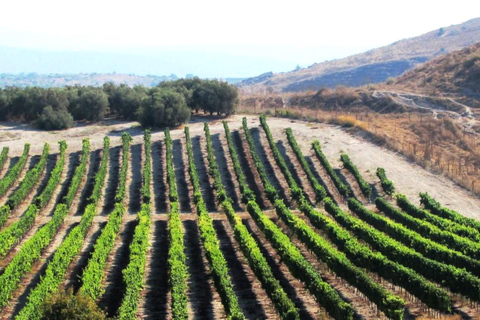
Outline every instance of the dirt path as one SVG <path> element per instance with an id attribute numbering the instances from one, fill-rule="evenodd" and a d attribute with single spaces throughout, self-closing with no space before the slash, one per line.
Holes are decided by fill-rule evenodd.
<path id="1" fill-rule="evenodd" d="M 166 213 L 167 209 L 167 195 L 165 167 L 165 146 L 163 140 L 152 141 L 152 171 L 153 190 L 154 200 L 155 204 L 153 208 L 154 212 L 161 213 Z"/>

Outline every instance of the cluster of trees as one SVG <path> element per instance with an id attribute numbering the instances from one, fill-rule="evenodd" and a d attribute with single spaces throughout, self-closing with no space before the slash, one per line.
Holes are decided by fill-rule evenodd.
<path id="1" fill-rule="evenodd" d="M 83 86 L 71 86 L 55 88 L 49 88 L 29 87 L 25 88 L 15 87 L 0 88 L 0 121 L 19 121 L 34 122 L 40 129 L 53 130 L 65 129 L 73 126 L 74 121 L 100 121 L 106 116 L 116 116 L 129 120 L 137 120 L 145 127 L 158 127 L 175 126 L 188 121 L 192 112 L 202 111 L 210 114 L 229 115 L 234 113 L 238 104 L 238 92 L 237 88 L 225 82 L 214 80 L 204 80 L 197 78 L 163 82 L 152 88 L 141 86 L 130 87 L 124 84 L 118 85 L 111 83 L 105 83 L 103 87 Z"/>

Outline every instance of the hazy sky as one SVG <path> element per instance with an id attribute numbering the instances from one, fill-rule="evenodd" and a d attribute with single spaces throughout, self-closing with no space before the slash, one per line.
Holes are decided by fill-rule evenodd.
<path id="1" fill-rule="evenodd" d="M 241 1 L 209 0 L 152 1 L 142 0 L 129 1 L 97 0 L 70 1 L 60 0 L 19 0 L 15 1 L 3 1 L 0 13 L 0 45 L 12 47 L 31 48 L 47 50 L 65 50 L 134 52 L 138 53 L 175 48 L 262 56 L 282 60 L 294 60 L 303 65 L 328 59 L 338 58 L 388 44 L 401 39 L 418 35 L 441 27 L 460 23 L 480 15 L 480 1 L 469 0 L 443 1 L 406 0 L 400 1 L 376 1 L 372 0 L 354 1 L 278 1 L 245 0 Z"/>

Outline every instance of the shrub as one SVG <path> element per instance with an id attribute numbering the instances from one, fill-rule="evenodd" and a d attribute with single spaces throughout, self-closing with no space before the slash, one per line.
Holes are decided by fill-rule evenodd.
<path id="1" fill-rule="evenodd" d="M 41 308 L 43 309 L 43 313 L 42 320 L 79 320 L 83 319 L 87 320 L 97 320 L 106 319 L 106 315 L 95 303 L 92 299 L 81 294 L 74 295 L 72 288 L 67 291 L 54 294 L 45 300 Z"/>

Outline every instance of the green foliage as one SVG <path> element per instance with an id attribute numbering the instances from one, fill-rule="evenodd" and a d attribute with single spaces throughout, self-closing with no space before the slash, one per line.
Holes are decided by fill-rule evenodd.
<path id="1" fill-rule="evenodd" d="M 0 290 L 0 308 L 4 307 L 12 296 L 14 291 L 19 285 L 25 274 L 31 271 L 34 262 L 40 258 L 41 254 L 54 238 L 68 213 L 70 204 L 63 203 L 56 206 L 51 220 L 42 227 L 21 247 L 8 266 L 4 269 L 4 273 L 0 277 L 0 286 L 3 290 Z M 80 179 L 85 174 L 87 161 L 90 154 L 90 144 L 88 139 L 84 139 L 82 147 L 82 155 L 80 163 L 76 169 L 73 179 Z M 68 192 L 75 194 L 78 189 L 78 185 L 71 183 Z M 76 189 L 73 191 L 69 190 Z"/>
<path id="2" fill-rule="evenodd" d="M 98 121 L 103 119 L 109 112 L 128 120 L 138 120 L 146 127 L 159 127 L 176 126 L 189 120 L 190 110 L 229 115 L 234 113 L 238 104 L 238 88 L 223 81 L 194 78 L 163 82 L 156 87 L 150 89 L 143 86 L 136 86 L 132 88 L 124 84 L 116 85 L 112 83 L 105 83 L 103 87 L 85 86 L 70 86 L 59 88 L 49 88 L 29 87 L 25 88 L 15 87 L 8 87 L 0 90 L 0 120 L 19 121 L 35 121 L 39 128 L 47 130 L 58 130 L 71 127 L 74 120 Z M 149 119 L 148 114 L 155 114 L 155 119 Z"/>
<path id="3" fill-rule="evenodd" d="M 172 89 L 181 94 L 185 97 L 188 107 L 196 112 L 202 110 L 206 113 L 214 114 L 213 113 L 229 115 L 235 113 L 238 103 L 238 88 L 223 81 L 193 78 L 191 79 L 181 79 L 174 81 L 161 82 L 158 87 Z"/>
<path id="4" fill-rule="evenodd" d="M 95 87 L 76 87 L 76 89 L 73 93 L 68 108 L 75 120 L 83 120 L 94 121 L 103 120 L 109 109 L 108 96 L 101 88 Z"/>
<path id="5" fill-rule="evenodd" d="M 362 192 L 366 198 L 367 200 L 371 198 L 372 193 L 372 189 L 370 185 L 364 180 L 361 174 L 358 170 L 354 163 L 352 162 L 347 154 L 341 154 L 340 160 L 341 160 L 345 168 L 352 173 L 352 174 L 355 178 Z"/>
<path id="6" fill-rule="evenodd" d="M 233 290 L 233 286 L 229 274 L 229 269 L 225 258 L 219 246 L 215 229 L 214 230 L 213 221 L 208 212 L 204 202 L 200 187 L 199 179 L 194 161 L 192 146 L 188 127 L 185 127 L 186 146 L 188 158 L 188 169 L 191 181 L 193 186 L 194 200 L 197 209 L 198 219 L 198 224 L 200 232 L 200 237 L 204 248 L 216 289 L 220 296 L 228 318 L 231 319 L 245 319 L 240 307 L 236 296 Z M 206 134 L 206 139 L 210 141 L 210 136 Z M 211 148 L 209 152 L 213 151 Z"/>
<path id="7" fill-rule="evenodd" d="M 234 231 L 235 237 L 248 261 L 250 266 L 261 283 L 267 294 L 273 302 L 282 319 L 299 319 L 299 315 L 293 303 L 288 297 L 273 274 L 265 258 L 262 254 L 255 240 L 250 234 L 240 218 L 235 212 L 229 200 L 222 203 L 223 212 L 224 210 Z M 235 147 L 234 147 L 230 131 L 227 123 L 223 121 L 230 157 L 234 165 L 234 169 L 239 184 L 243 202 L 255 201 L 255 197 L 253 192 L 247 185 L 245 176 L 242 170 Z"/>
<path id="8" fill-rule="evenodd" d="M 264 233 L 266 237 L 276 250 L 293 275 L 302 281 L 310 292 L 317 300 L 334 318 L 345 319 L 353 319 L 353 309 L 351 305 L 344 301 L 335 290 L 328 283 L 324 282 L 320 276 L 315 270 L 313 266 L 305 259 L 299 250 L 291 241 L 288 236 L 267 217 L 266 217 L 258 206 L 254 201 L 247 202 L 247 209 L 259 228 Z"/>
<path id="9" fill-rule="evenodd" d="M 333 182 L 338 190 L 340 194 L 347 198 L 351 195 L 351 191 L 349 187 L 342 182 L 336 173 L 333 169 L 328 160 L 321 149 L 320 143 L 317 139 L 312 143 L 312 147 L 314 150 L 316 155 L 320 162 L 331 178 Z"/>
<path id="10" fill-rule="evenodd" d="M 283 157 L 280 153 L 276 145 L 267 123 L 266 122 L 266 118 L 264 115 L 260 115 L 260 121 L 261 125 L 264 130 L 274 158 L 276 162 L 284 176 L 289 186 L 293 197 L 295 197 L 302 193 L 302 189 L 298 186 L 291 173 Z"/>
<path id="11" fill-rule="evenodd" d="M 82 274 L 82 286 L 80 290 L 84 295 L 87 295 L 94 300 L 97 300 L 105 291 L 102 285 L 105 275 L 104 271 L 107 261 L 108 256 L 113 248 L 122 222 L 122 218 L 125 212 L 125 208 L 123 202 L 125 197 L 126 179 L 129 161 L 128 160 L 130 148 L 131 136 L 125 131 L 122 135 L 122 149 L 123 159 L 120 171 L 119 183 L 115 199 L 116 201 L 113 212 L 110 213 L 108 222 L 97 239 L 94 246 L 94 250 L 90 259 Z M 94 191 L 92 195 L 96 192 Z"/>
<path id="12" fill-rule="evenodd" d="M 173 163 L 172 142 L 169 129 L 167 128 L 164 133 L 165 133 L 165 141 L 166 157 L 167 179 L 167 183 L 169 187 L 169 198 L 170 202 L 178 202 L 178 195 L 175 177 L 175 172 L 173 167 Z"/>
<path id="13" fill-rule="evenodd" d="M 130 150 L 129 151 L 131 141 L 133 140 L 131 136 L 128 132 L 123 132 L 121 137 L 122 143 L 122 165 L 120 171 L 118 188 L 115 197 L 115 202 L 121 202 L 125 199 L 126 193 L 126 182 L 128 171 L 129 154 Z"/>
<path id="14" fill-rule="evenodd" d="M 430 307 L 446 312 L 450 312 L 452 303 L 448 293 L 430 282 L 413 270 L 405 267 L 398 263 L 390 260 L 381 253 L 372 251 L 369 247 L 361 243 L 347 231 L 329 218 L 317 211 L 305 201 L 299 204 L 299 208 L 309 219 L 314 226 L 325 232 L 330 240 L 341 250 L 345 253 L 350 260 L 358 266 L 375 273 L 397 285 L 403 287 Z M 333 211 L 337 214 L 343 214 L 342 210 L 329 198 L 324 199 L 325 208 L 329 212 Z"/>
<path id="15" fill-rule="evenodd" d="M 437 216 L 412 204 L 405 195 L 401 195 L 397 194 L 396 199 L 397 204 L 400 208 L 413 217 L 423 220 L 427 221 L 443 230 L 448 231 L 471 240 L 478 242 L 480 242 L 480 232 L 476 229 L 470 226 L 465 226 L 457 223 L 448 219 Z"/>
<path id="16" fill-rule="evenodd" d="M 245 175 L 243 173 L 238 157 L 238 155 L 234 146 L 230 131 L 228 125 L 226 121 L 224 121 L 223 124 L 226 136 L 228 148 L 237 178 L 239 185 L 240 191 L 242 195 L 242 202 L 247 203 L 251 200 L 255 201 L 255 195 L 253 191 L 249 187 L 246 181 Z"/>
<path id="17" fill-rule="evenodd" d="M 325 208 L 334 218 L 339 224 L 356 235 L 358 239 L 366 242 L 375 250 L 380 252 L 390 259 L 414 270 L 428 279 L 436 282 L 448 288 L 453 292 L 459 293 L 475 301 L 480 301 L 480 279 L 463 269 L 458 268 L 448 264 L 427 258 L 413 249 L 395 240 L 378 230 L 370 226 L 361 220 L 352 216 L 325 206 Z M 369 212 L 359 202 L 353 199 L 349 199 L 349 208 L 357 215 L 363 212 Z"/>
<path id="18" fill-rule="evenodd" d="M 69 209 L 65 204 L 60 204 L 55 207 L 55 210 L 51 220 L 36 232 L 33 237 L 28 240 L 21 248 L 6 268 L 4 272 L 0 277 L 0 286 L 3 288 L 0 291 L 0 307 L 6 306 L 9 300 L 13 297 L 13 293 L 17 288 L 25 275 L 32 270 L 33 264 L 36 261 L 40 258 L 41 254 L 51 242 L 58 231 L 65 218 L 68 213 Z"/>
<path id="19" fill-rule="evenodd" d="M 315 253 L 316 256 L 327 264 L 331 270 L 357 288 L 382 310 L 390 319 L 403 319 L 404 302 L 402 299 L 388 292 L 361 269 L 351 263 L 343 253 L 331 246 L 329 242 L 319 235 L 302 220 L 290 211 L 281 199 L 278 199 L 273 202 L 276 211 L 279 216 L 308 248 Z M 272 136 L 265 117 L 261 115 L 261 124 L 266 134 L 269 145 L 277 164 L 280 168 L 291 190 L 298 189 L 297 193 L 292 191 L 293 197 L 303 203 L 308 203 L 302 191 L 294 181 L 283 157 L 278 150 Z M 287 134 L 297 153 L 303 158 L 295 141 L 291 139 L 294 137 L 291 131 L 287 129 Z"/>
<path id="20" fill-rule="evenodd" d="M 69 113 L 67 109 L 53 110 L 52 106 L 48 106 L 43 109 L 41 114 L 37 120 L 36 119 L 36 124 L 39 129 L 46 130 L 61 130 L 71 128 L 74 124 L 73 120 L 73 116 Z"/>
<path id="21" fill-rule="evenodd" d="M 105 135 L 104 140 L 103 155 L 101 163 L 95 176 L 94 185 L 92 192 L 92 194 L 88 197 L 87 201 L 90 203 L 97 204 L 101 197 L 102 190 L 104 183 L 108 170 L 108 162 L 110 151 L 110 138 Z"/>
<path id="22" fill-rule="evenodd" d="M 314 189 L 316 201 L 319 202 L 323 200 L 327 195 L 326 190 L 319 183 L 313 174 L 310 168 L 303 155 L 301 150 L 296 141 L 291 128 L 287 128 L 286 131 L 288 142 L 289 142 L 309 181 L 313 189 Z"/>
<path id="23" fill-rule="evenodd" d="M 168 128 L 165 131 L 166 164 L 167 172 L 167 181 L 169 188 L 170 210 L 168 217 L 168 233 L 170 246 L 169 248 L 167 261 L 170 273 L 169 282 L 172 292 L 172 298 L 171 307 L 173 319 L 188 319 L 187 293 L 187 283 L 188 273 L 186 265 L 185 246 L 184 247 L 182 224 L 179 213 L 178 197 L 175 174 L 173 167 L 173 163 L 172 142 Z"/>
<path id="24" fill-rule="evenodd" d="M 83 180 L 88 161 L 89 160 L 90 144 L 89 139 L 84 139 L 82 142 L 82 156 L 80 160 L 80 164 L 78 165 L 76 169 L 69 188 L 66 195 L 61 201 L 70 207 L 77 192 L 82 180 Z"/>
<path id="25" fill-rule="evenodd" d="M 149 244 L 149 238 L 151 221 L 150 219 L 151 207 L 150 200 L 151 162 L 151 134 L 150 130 L 145 130 L 144 135 L 144 143 L 145 163 L 142 171 L 143 181 L 141 192 L 144 202 L 141 207 L 141 209 L 137 216 L 138 225 L 135 228 L 133 238 L 129 248 L 130 255 L 127 267 L 122 271 L 125 288 L 125 294 L 123 298 L 122 303 L 119 309 L 119 319 L 136 319 L 136 315 L 138 307 L 138 302 L 140 298 L 140 294 L 145 282 L 145 272 L 146 256 Z"/>
<path id="26" fill-rule="evenodd" d="M 1 152 L 0 155 L 0 172 L 3 168 L 4 164 L 5 164 L 8 157 L 9 147 L 3 147 Z"/>
<path id="27" fill-rule="evenodd" d="M 158 127 L 156 128 L 174 127 L 188 121 L 190 117 L 190 110 L 183 95 L 171 89 L 159 88 L 152 88 L 150 91 L 148 96 L 143 99 L 140 107 L 137 112 L 138 120 L 143 127 L 149 128 Z"/>
<path id="28" fill-rule="evenodd" d="M 48 297 L 41 306 L 42 320 L 100 320 L 107 319 L 106 315 L 96 304 L 92 299 L 86 296 L 79 294 L 74 295 L 72 288 L 64 292 L 58 292 Z"/>
<path id="29" fill-rule="evenodd" d="M 16 208 L 25 198 L 32 190 L 35 186 L 39 180 L 41 175 L 45 169 L 48 158 L 50 148 L 49 144 L 45 143 L 42 154 L 39 161 L 35 166 L 35 167 L 27 172 L 19 187 L 15 190 L 14 194 L 10 197 L 6 204 L 12 210 Z M 0 217 L 0 226 L 3 222 Z"/>
<path id="30" fill-rule="evenodd" d="M 145 160 L 144 168 L 143 168 L 142 172 L 143 184 L 142 182 L 141 192 L 143 199 L 143 203 L 150 203 L 151 197 L 151 179 L 152 173 L 151 175 L 152 170 L 151 149 L 151 132 L 148 128 L 144 133 Z"/>
<path id="31" fill-rule="evenodd" d="M 107 93 L 110 109 L 118 115 L 128 120 L 136 120 L 136 113 L 139 108 L 141 104 L 142 99 L 146 97 L 148 89 L 142 86 L 136 86 L 133 88 L 125 84 L 116 85 L 110 82 L 103 85 L 103 90 Z"/>
<path id="32" fill-rule="evenodd" d="M 0 197 L 4 196 L 8 190 L 18 178 L 21 172 L 26 164 L 30 148 L 30 144 L 26 143 L 23 152 L 21 156 L 15 165 L 10 169 L 8 171 L 5 175 L 0 181 Z"/>
<path id="33" fill-rule="evenodd" d="M 445 246 L 423 237 L 418 233 L 410 230 L 398 223 L 392 221 L 370 211 L 358 204 L 360 203 L 353 199 L 349 199 L 349 207 L 353 208 L 358 217 L 378 229 L 383 231 L 391 237 L 401 242 L 410 247 L 427 257 L 442 262 L 454 265 L 460 268 L 465 268 L 480 276 L 480 263 L 474 259 L 459 252 L 452 250 Z M 388 212 L 391 216 L 403 214 L 391 206 L 383 199 L 377 197 L 376 202 L 381 211 Z"/>
<path id="34" fill-rule="evenodd" d="M 207 153 L 207 158 L 209 165 L 208 171 L 214 180 L 213 187 L 216 192 L 216 198 L 218 203 L 221 203 L 227 200 L 227 195 L 225 190 L 224 190 L 220 172 L 219 173 L 218 167 L 216 163 L 214 150 L 210 136 L 210 133 L 208 123 L 204 123 L 204 130 L 206 139 Z"/>
<path id="35" fill-rule="evenodd" d="M 302 255 L 298 249 L 291 241 L 288 236 L 269 219 L 262 212 L 255 201 L 249 201 L 247 204 L 247 209 L 258 226 L 269 240 L 288 267 L 291 273 L 305 284 L 308 290 L 315 296 L 317 300 L 333 317 L 337 318 L 350 319 L 353 315 L 353 309 L 348 303 L 344 302 L 335 290 L 322 280 L 320 276 Z M 243 119 L 243 127 L 246 134 L 251 154 L 254 159 L 259 159 L 253 163 L 262 177 L 266 195 L 274 205 L 280 209 L 283 201 L 278 199 L 278 195 L 274 188 L 268 191 L 270 184 L 266 175 L 264 167 L 256 152 L 253 140 L 247 126 L 246 118 Z M 269 140 L 273 142 L 268 126 L 264 118 L 261 122 Z M 299 190 L 292 193 L 294 197 L 301 195 L 302 191 L 297 187 Z M 286 179 L 291 183 L 296 183 L 293 179 Z M 276 159 L 284 159 L 277 155 Z"/>
<path id="36" fill-rule="evenodd" d="M 59 157 L 55 166 L 51 173 L 48 181 L 46 186 L 39 196 L 35 198 L 35 205 L 40 208 L 42 208 L 47 204 L 56 188 L 59 184 L 64 167 L 66 150 L 67 149 L 67 145 L 66 141 L 59 141 Z"/>
<path id="37" fill-rule="evenodd" d="M 474 228 L 478 231 L 480 231 L 480 222 L 470 218 L 468 218 L 448 208 L 444 207 L 427 193 L 420 193 L 421 204 L 433 214 L 443 218 L 448 219 L 456 223 Z"/>
<path id="38" fill-rule="evenodd" d="M 382 188 L 387 195 L 393 195 L 394 191 L 395 193 L 395 188 L 393 182 L 386 177 L 386 174 L 384 169 L 382 168 L 377 168 L 376 174 L 380 180 Z"/>
<path id="39" fill-rule="evenodd" d="M 300 318 L 298 311 L 293 303 L 282 288 L 279 282 L 274 276 L 272 271 L 266 259 L 262 254 L 258 245 L 243 223 L 241 218 L 236 214 L 230 202 L 224 200 L 222 207 L 232 225 L 236 239 L 239 244 L 240 248 L 247 259 L 249 264 L 256 276 L 260 281 L 267 294 L 274 304 L 282 319 L 295 320 Z"/>
<path id="40" fill-rule="evenodd" d="M 468 257 L 478 260 L 480 256 L 480 247 L 477 242 L 461 237 L 455 234 L 437 227 L 426 221 L 420 219 L 414 218 L 389 204 L 384 198 L 377 198 L 375 201 L 378 209 L 385 213 L 388 217 L 422 236 L 446 247 L 459 252 Z"/>
<path id="41" fill-rule="evenodd" d="M 53 293 L 58 291 L 60 285 L 63 281 L 68 268 L 71 263 L 83 246 L 84 239 L 97 213 L 97 203 L 94 202 L 87 205 L 82 216 L 80 223 L 74 227 L 57 249 L 52 259 L 48 264 L 44 275 L 38 284 L 30 293 L 28 297 L 28 301 L 24 307 L 17 316 L 16 319 L 38 319 L 42 317 L 42 310 L 39 308 L 45 299 Z M 105 139 L 102 160 L 100 161 L 108 163 L 109 152 L 109 139 Z M 103 184 L 105 179 L 95 180 L 95 184 Z M 103 174 L 100 170 L 97 174 Z M 100 168 L 103 166 L 100 163 Z"/>
<path id="42" fill-rule="evenodd" d="M 122 271 L 123 281 L 125 285 L 126 291 L 119 309 L 119 319 L 137 319 L 136 314 L 141 291 L 143 288 L 145 281 L 145 274 L 146 254 L 148 249 L 149 243 L 148 241 L 149 237 L 151 221 L 150 220 L 150 204 L 143 203 L 140 211 L 137 216 L 138 225 L 135 228 L 132 242 L 129 248 L 130 250 L 129 262 L 126 268 Z"/>
<path id="43" fill-rule="evenodd" d="M 253 138 L 247 125 L 247 119 L 244 117 L 242 120 L 242 125 L 250 151 L 256 169 L 264 186 L 265 192 L 268 199 L 273 203 L 278 197 L 277 192 L 269 180 L 261 159 L 255 151 L 255 146 Z"/>
<path id="44" fill-rule="evenodd" d="M 66 146 L 66 142 L 64 141 L 59 142 L 60 148 L 60 156 L 55 167 L 52 171 L 46 187 L 27 209 L 20 219 L 13 223 L 7 228 L 0 232 L 0 257 L 4 257 L 11 249 L 25 234 L 33 225 L 35 223 L 35 219 L 40 209 L 44 207 L 44 206 L 50 198 L 55 188 L 58 184 L 64 165 Z"/>

